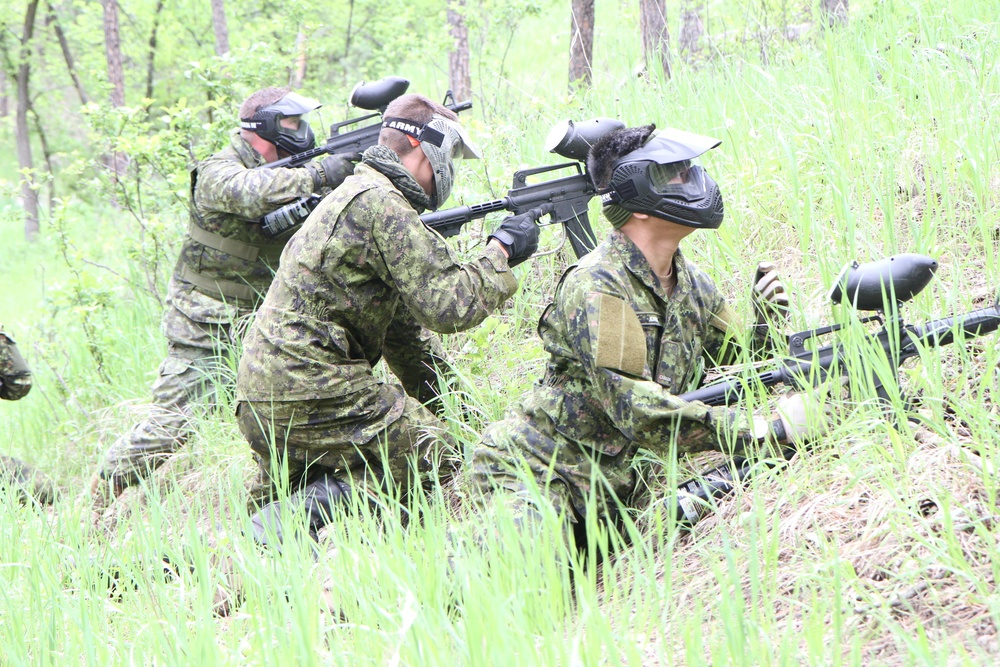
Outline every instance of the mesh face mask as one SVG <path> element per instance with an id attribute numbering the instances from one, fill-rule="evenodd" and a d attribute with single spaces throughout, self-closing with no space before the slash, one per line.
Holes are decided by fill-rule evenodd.
<path id="1" fill-rule="evenodd" d="M 430 209 L 437 209 L 448 199 L 453 186 L 455 173 L 454 160 L 459 158 L 470 159 L 479 159 L 481 155 L 479 149 L 471 141 L 460 124 L 456 122 L 439 115 L 434 115 L 431 121 L 424 125 L 398 118 L 384 118 L 383 127 L 388 127 L 405 133 L 420 142 L 420 147 L 432 167 L 434 182 L 434 192 L 431 198 Z"/>
<path id="2" fill-rule="evenodd" d="M 319 102 L 290 91 L 277 102 L 262 108 L 251 119 L 241 119 L 241 128 L 254 132 L 270 143 L 292 155 L 308 150 L 315 147 L 315 136 L 308 122 L 299 118 L 298 128 L 287 128 L 279 122 L 286 117 L 298 117 L 321 106 Z"/>

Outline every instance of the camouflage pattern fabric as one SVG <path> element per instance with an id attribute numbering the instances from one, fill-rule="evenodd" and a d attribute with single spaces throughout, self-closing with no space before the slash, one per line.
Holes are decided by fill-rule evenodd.
<path id="1" fill-rule="evenodd" d="M 356 489 L 385 489 L 391 483 L 405 499 L 418 475 L 425 480 L 451 474 L 459 457 L 452 441 L 437 418 L 426 408 L 396 385 L 382 384 L 357 393 L 329 399 L 281 403 L 239 403 L 236 422 L 253 450 L 258 466 L 258 475 L 250 490 L 251 511 L 273 500 L 286 471 L 291 491 L 325 474 L 333 474 Z"/>
<path id="2" fill-rule="evenodd" d="M 54 498 L 55 489 L 51 479 L 19 459 L 0 455 L 0 487 L 13 488 L 24 501 L 32 497 L 41 503 L 51 503 Z M 28 394 L 32 386 L 32 379 L 30 371 L 12 338 L 7 335 L 0 325 L 0 398 L 7 400 L 18 400 Z"/>
<path id="3" fill-rule="evenodd" d="M 269 240 L 260 232 L 259 218 L 289 201 L 311 193 L 314 182 L 306 169 L 253 169 L 265 160 L 234 130 L 229 146 L 200 163 L 193 199 L 192 221 L 167 292 L 167 308 L 160 327 L 168 342 L 168 352 L 157 373 L 145 418 L 110 447 L 99 475 L 117 491 L 135 483 L 187 442 L 192 430 L 191 421 L 197 410 L 213 406 L 216 386 L 231 387 L 234 325 L 253 311 L 259 296 L 268 289 L 284 239 Z M 262 248 L 254 262 L 205 245 L 190 236 L 195 227 L 232 241 Z M 234 299 L 189 281 L 192 271 L 203 279 L 242 286 L 251 291 L 254 299 Z"/>
<path id="4" fill-rule="evenodd" d="M 751 416 L 739 408 L 713 407 L 683 401 L 675 396 L 698 384 L 705 364 L 727 363 L 737 350 L 714 318 L 727 306 L 713 282 L 678 251 L 673 262 L 677 285 L 668 296 L 641 252 L 621 231 L 614 231 L 598 248 L 565 273 L 539 324 L 539 333 L 550 358 L 544 378 L 533 387 L 502 421 L 492 424 L 468 457 L 474 483 L 483 492 L 485 505 L 499 502 L 519 507 L 518 512 L 531 513 L 538 497 L 525 492 L 525 474 L 572 524 L 586 513 L 588 495 L 596 491 L 600 519 L 616 523 L 620 503 L 628 503 L 642 487 L 635 455 L 640 447 L 663 456 L 709 450 L 738 451 L 751 439 Z M 631 373 L 599 365 L 597 355 L 599 309 L 609 296 L 620 300 L 632 307 L 644 332 L 645 349 Z"/>
<path id="5" fill-rule="evenodd" d="M 250 294 L 249 300 L 196 284 L 196 289 L 209 296 L 231 303 L 238 300 L 241 307 L 252 307 L 268 288 L 287 237 L 269 238 L 263 234 L 260 218 L 285 204 L 313 193 L 313 180 L 307 168 L 254 169 L 266 162 L 234 129 L 228 147 L 201 162 L 197 169 L 190 225 L 175 270 L 175 276 L 193 283 L 212 282 L 246 288 L 238 291 Z M 236 252 L 228 252 L 213 246 L 226 245 L 203 238 L 199 230 L 216 235 L 237 246 Z M 196 273 L 202 280 L 190 280 L 191 272 Z"/>
<path id="6" fill-rule="evenodd" d="M 24 397 L 31 390 L 32 380 L 30 370 L 17 348 L 16 343 L 0 328 L 0 399 L 11 400 L 17 400 Z"/>
<path id="7" fill-rule="evenodd" d="M 238 424 L 262 462 L 262 475 L 270 474 L 271 447 L 293 467 L 331 470 L 356 483 L 385 464 L 396 483 L 412 463 L 410 454 L 417 454 L 417 467 L 424 470 L 435 457 L 421 442 L 440 443 L 443 426 L 415 400 L 433 391 L 434 367 L 442 352 L 435 338 L 421 335 L 421 327 L 439 332 L 457 332 L 477 325 L 515 291 L 517 284 L 500 249 L 489 245 L 477 261 L 456 265 L 442 237 L 422 225 L 415 210 L 388 178 L 364 163 L 337 190 L 324 199 L 285 249 L 276 278 L 246 337 L 237 377 Z M 383 356 L 406 390 L 381 383 L 371 369 Z"/>

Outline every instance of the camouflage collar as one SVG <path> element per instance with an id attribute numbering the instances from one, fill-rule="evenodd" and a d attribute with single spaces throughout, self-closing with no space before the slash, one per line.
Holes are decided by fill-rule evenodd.
<path id="1" fill-rule="evenodd" d="M 627 235 L 619 230 L 612 230 L 610 240 L 613 248 L 620 256 L 625 267 L 646 286 L 664 301 L 669 300 L 667 295 L 642 252 Z M 674 254 L 674 269 L 677 281 L 673 294 L 673 298 L 690 290 L 691 281 L 686 265 L 686 261 L 679 247 Z"/>
<path id="2" fill-rule="evenodd" d="M 241 135 L 241 129 L 235 129 L 230 133 L 231 141 L 231 146 L 236 152 L 242 163 L 248 168 L 253 168 L 265 164 L 265 160 Z"/>

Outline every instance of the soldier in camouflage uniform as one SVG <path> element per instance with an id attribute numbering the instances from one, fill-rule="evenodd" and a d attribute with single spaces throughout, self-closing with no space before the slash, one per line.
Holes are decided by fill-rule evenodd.
<path id="1" fill-rule="evenodd" d="M 30 391 L 32 384 L 31 372 L 13 340 L 0 325 L 0 400 L 20 400 Z M 54 487 L 48 478 L 21 460 L 0 454 L 0 487 L 15 487 L 19 494 L 25 499 L 33 497 L 41 503 L 51 503 L 54 497 Z"/>
<path id="2" fill-rule="evenodd" d="M 435 370 L 442 354 L 436 340 L 421 335 L 421 327 L 448 334 L 476 326 L 515 292 L 518 284 L 509 267 L 529 257 L 537 246 L 537 220 L 542 210 L 507 218 L 490 238 L 480 259 L 457 265 L 442 238 L 419 221 L 419 212 L 442 205 L 452 188 L 455 157 L 479 157 L 451 111 L 422 96 L 410 94 L 393 101 L 386 110 L 378 145 L 366 150 L 354 174 L 319 205 L 285 249 L 276 278 L 245 339 L 237 377 L 237 421 L 260 464 L 262 503 L 279 483 L 280 471 L 287 470 L 291 512 L 304 512 L 313 536 L 354 492 L 394 485 L 405 495 L 415 476 L 439 469 L 444 425 L 421 403 L 434 396 Z M 263 544 L 281 542 L 280 504 L 272 501 L 253 515 L 254 534 Z M 403 385 L 382 383 L 372 371 L 382 357 Z"/>
<path id="3" fill-rule="evenodd" d="M 468 457 L 474 483 L 482 492 L 481 501 L 488 515 L 505 507 L 522 529 L 541 520 L 537 491 L 564 521 L 566 541 L 575 533 L 578 545 L 590 494 L 596 496 L 598 520 L 615 524 L 620 507 L 629 505 L 641 488 L 635 457 L 640 447 L 662 456 L 710 450 L 738 452 L 747 444 L 769 439 L 782 443 L 801 441 L 810 435 L 803 396 L 784 398 L 772 416 L 748 415 L 744 409 L 685 402 L 676 396 L 698 384 L 703 364 L 729 363 L 737 349 L 731 335 L 735 318 L 713 281 L 678 250 L 679 241 L 698 228 L 717 228 L 723 220 L 723 204 L 717 185 L 693 159 L 720 143 L 716 140 L 676 130 L 654 132 L 653 125 L 616 130 L 594 145 L 587 161 L 604 203 L 603 212 L 615 229 L 604 242 L 562 276 L 553 301 L 540 318 L 539 333 L 550 359 L 544 376 L 502 422 L 492 424 Z M 768 321 L 787 316 L 787 296 L 772 265 L 761 263 L 753 293 L 759 321 L 751 340 L 760 351 L 768 347 Z"/>
<path id="4" fill-rule="evenodd" d="M 232 131 L 229 146 L 201 162 L 192 174 L 190 221 L 178 261 L 168 288 L 168 305 L 161 327 L 168 341 L 168 352 L 153 385 L 153 400 L 146 418 L 114 443 L 92 485 L 92 494 L 98 506 L 136 482 L 187 441 L 195 408 L 213 405 L 216 387 L 229 385 L 235 322 L 251 313 L 269 287 L 283 247 L 295 229 L 270 237 L 260 218 L 287 203 L 337 187 L 352 170 L 357 156 L 333 155 L 298 168 L 257 169 L 263 164 L 315 147 L 314 134 L 302 115 L 321 105 L 286 88 L 266 88 L 251 95 L 240 107 L 241 128 Z"/>

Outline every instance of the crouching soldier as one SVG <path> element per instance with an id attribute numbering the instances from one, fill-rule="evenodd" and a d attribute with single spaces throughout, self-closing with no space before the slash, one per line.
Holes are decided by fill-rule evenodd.
<path id="1" fill-rule="evenodd" d="M 451 465 L 440 460 L 450 446 L 443 424 L 423 403 L 434 400 L 442 352 L 438 339 L 424 332 L 454 333 L 476 326 L 514 293 L 518 285 L 510 267 L 532 255 L 537 246 L 537 221 L 542 209 L 505 219 L 473 262 L 456 264 L 441 236 L 423 225 L 418 214 L 446 202 L 454 182 L 454 159 L 479 157 L 453 112 L 421 95 L 408 94 L 395 99 L 386 109 L 378 145 L 366 150 L 354 174 L 316 208 L 284 251 L 276 278 L 245 340 L 237 378 L 237 423 L 260 463 L 262 507 L 253 516 L 255 535 L 265 544 L 282 540 L 281 507 L 273 495 L 281 471 L 287 470 L 290 512 L 304 513 L 312 535 L 331 520 L 354 494 L 392 486 L 405 498 L 417 477 L 447 471 Z M 381 381 L 372 370 L 383 357 L 402 386 Z"/>
<path id="2" fill-rule="evenodd" d="M 167 340 L 167 352 L 152 387 L 152 401 L 142 419 L 112 445 L 90 487 L 96 510 L 143 478 L 186 443 L 192 432 L 195 415 L 214 404 L 217 388 L 232 384 L 231 366 L 238 320 L 252 314 L 270 285 L 282 250 L 295 228 L 273 236 L 261 222 L 262 217 L 289 202 L 336 187 L 353 171 L 356 156 L 336 154 L 298 168 L 261 169 L 257 167 L 315 147 L 314 133 L 303 116 L 321 105 L 286 88 L 269 87 L 251 94 L 240 107 L 240 128 L 232 130 L 227 147 L 201 162 L 192 174 L 190 217 L 187 233 L 169 287 L 161 328 Z"/>
<path id="3" fill-rule="evenodd" d="M 54 497 L 54 488 L 52 482 L 47 477 L 19 459 L 0 455 L 0 486 L 13 489 L 24 499 L 34 498 L 41 503 L 51 503 Z M 32 385 L 31 372 L 13 340 L 0 325 L 0 400 L 19 400 L 29 393 Z"/>
<path id="4" fill-rule="evenodd" d="M 679 250 L 680 241 L 698 229 L 717 229 L 723 221 L 723 200 L 717 184 L 694 159 L 718 145 L 718 140 L 672 129 L 655 131 L 653 125 L 615 130 L 591 147 L 587 165 L 603 202 L 603 213 L 614 228 L 607 239 L 562 276 L 553 301 L 542 314 L 538 330 L 550 358 L 544 376 L 510 412 L 506 419 L 490 426 L 468 460 L 486 512 L 495 512 L 504 505 L 524 531 L 536 529 L 543 514 L 540 501 L 562 518 L 566 542 L 579 544 L 588 507 L 596 507 L 597 520 L 616 524 L 620 507 L 628 507 L 641 487 L 635 457 L 641 448 L 662 456 L 710 450 L 733 451 L 767 439 L 779 443 L 798 443 L 815 435 L 823 423 L 806 419 L 808 398 L 800 394 L 779 400 L 773 413 L 750 415 L 741 407 L 713 407 L 684 401 L 676 396 L 700 380 L 701 367 L 728 363 L 736 351 L 731 337 L 735 316 L 712 280 Z M 755 348 L 767 348 L 771 321 L 782 322 L 787 315 L 787 296 L 772 266 L 762 264 L 753 293 L 759 321 L 751 337 Z M 587 503 L 592 493 L 598 502 Z"/>

